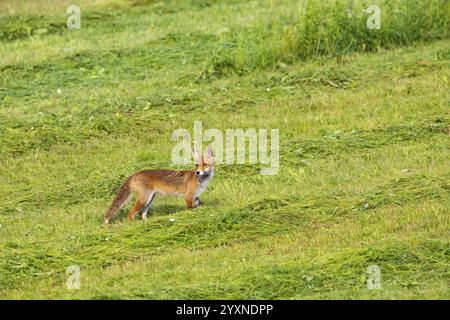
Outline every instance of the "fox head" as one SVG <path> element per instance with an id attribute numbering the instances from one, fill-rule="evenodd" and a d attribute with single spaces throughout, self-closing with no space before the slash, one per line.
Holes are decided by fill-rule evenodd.
<path id="1" fill-rule="evenodd" d="M 214 154 L 213 150 L 211 146 L 208 146 L 206 152 L 202 155 L 197 151 L 199 150 L 194 149 L 193 152 L 194 159 L 196 166 L 195 174 L 199 177 L 205 177 L 213 174 L 214 166 Z"/>

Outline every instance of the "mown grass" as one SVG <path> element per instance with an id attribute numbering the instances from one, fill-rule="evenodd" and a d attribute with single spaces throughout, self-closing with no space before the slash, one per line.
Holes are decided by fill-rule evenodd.
<path id="1" fill-rule="evenodd" d="M 82 3 L 82 30 L 68 32 L 65 28 L 65 6 L 42 0 L 42 8 L 6 1 L 0 20 L 0 162 L 0 298 L 113 298 L 162 299 L 170 298 L 371 299 L 449 298 L 450 265 L 449 234 L 449 76 L 448 1 L 378 1 L 382 9 L 382 30 L 367 30 L 363 11 L 369 2 L 354 1 L 351 12 L 346 1 L 308 1 L 307 7 L 297 1 L 99 1 L 92 4 Z M 184 210 L 181 199 L 157 198 L 149 221 L 128 223 L 123 213 L 110 228 L 102 226 L 102 215 L 118 187 L 129 174 L 144 168 L 171 167 L 172 131 L 180 127 L 192 130 L 194 120 L 202 120 L 205 128 L 280 128 L 281 164 L 278 176 L 259 176 L 259 165 L 218 165 L 215 180 L 203 196 L 205 205 L 193 211 Z M 369 265 L 379 265 L 382 273 L 382 290 L 368 290 L 365 283 Z M 82 288 L 76 291 L 66 289 L 66 267 L 80 265 Z"/>

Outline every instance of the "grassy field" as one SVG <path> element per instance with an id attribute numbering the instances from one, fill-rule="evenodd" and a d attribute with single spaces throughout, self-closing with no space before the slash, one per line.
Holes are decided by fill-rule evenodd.
<path id="1" fill-rule="evenodd" d="M 81 9 L 81 29 L 69 31 L 66 26 L 66 6 L 73 2 L 44 0 L 30 2 L 7 0 L 0 3 L 0 238 L 0 299 L 358 299 L 450 299 L 450 124 L 449 103 L 450 49 L 449 0 L 417 1 L 273 1 L 159 1 L 131 0 L 77 1 Z M 179 127 L 191 130 L 197 119 L 207 128 L 280 128 L 280 169 L 277 176 L 260 176 L 259 165 L 217 165 L 214 180 L 202 197 L 204 205 L 194 210 L 185 210 L 183 199 L 157 197 L 147 220 L 127 221 L 124 211 L 109 227 L 102 226 L 102 216 L 125 177 L 140 169 L 176 167 L 171 164 L 172 132 Z M 365 8 L 374 2 L 382 8 L 381 30 L 367 30 Z M 81 268 L 81 290 L 68 290 L 66 269 L 73 264 Z M 382 289 L 367 289 L 368 266 L 380 266 Z"/>

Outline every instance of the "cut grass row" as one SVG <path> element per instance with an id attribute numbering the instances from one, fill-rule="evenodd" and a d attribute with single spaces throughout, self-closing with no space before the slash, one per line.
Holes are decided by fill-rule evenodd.
<path id="1" fill-rule="evenodd" d="M 213 216 L 206 214 L 209 208 L 200 209 L 193 213 L 183 213 L 183 217 L 174 225 L 164 217 L 153 219 L 151 224 L 144 224 L 139 227 L 116 230 L 112 234 L 105 230 L 103 233 L 85 234 L 73 241 L 72 245 L 64 244 L 63 249 L 53 244 L 48 248 L 42 241 L 25 243 L 10 241 L 3 243 L 5 253 L 2 254 L 1 272 L 2 276 L 1 288 L 13 287 L 19 281 L 30 280 L 39 275 L 54 274 L 64 275 L 67 266 L 75 263 L 81 267 L 106 267 L 144 255 L 159 254 L 166 251 L 181 248 L 189 248 L 193 249 L 226 245 L 283 233 L 291 233 L 305 228 L 318 221 L 322 223 L 351 214 L 360 214 L 367 210 L 385 208 L 394 205 L 409 205 L 430 199 L 443 201 L 449 190 L 448 182 L 449 176 L 424 178 L 414 177 L 390 183 L 390 185 L 380 186 L 366 194 L 358 195 L 321 194 L 320 198 L 309 198 L 307 205 L 299 199 L 292 198 L 271 200 L 264 199 L 244 207 L 218 212 Z M 70 235 L 65 241 L 72 241 Z"/>
<path id="2" fill-rule="evenodd" d="M 419 93 L 423 95 L 423 104 L 446 104 L 445 95 L 448 84 L 448 60 L 438 55 L 445 50 L 447 41 L 438 44 L 434 50 L 419 57 L 409 50 L 402 52 L 400 60 L 397 53 L 387 53 L 381 58 L 372 56 L 369 63 L 358 65 L 358 61 L 366 61 L 361 58 L 331 67 L 318 66 L 318 61 L 307 65 L 297 64 L 286 70 L 268 71 L 263 74 L 252 75 L 242 78 L 232 77 L 211 83 L 190 84 L 189 73 L 174 73 L 162 82 L 157 81 L 165 71 L 160 71 L 150 81 L 133 79 L 117 84 L 106 79 L 102 86 L 91 89 L 92 82 L 97 80 L 90 77 L 82 77 L 76 83 L 66 82 L 60 73 L 47 73 L 39 69 L 26 72 L 14 72 L 4 77 L 2 81 L 18 83 L 17 92 L 8 84 L 9 90 L 3 91 L 3 107 L 0 112 L 2 153 L 2 159 L 31 152 L 36 149 L 47 150 L 58 143 L 77 144 L 91 138 L 99 138 L 112 134 L 125 134 L 131 130 L 145 133 L 148 129 L 148 123 L 152 122 L 153 134 L 175 129 L 179 122 L 189 118 L 201 117 L 217 127 L 217 114 L 228 114 L 236 112 L 250 112 L 255 115 L 271 101 L 290 112 L 321 103 L 325 89 L 330 97 L 345 94 L 338 90 L 347 89 L 346 99 L 354 96 L 362 88 L 371 87 L 375 90 L 357 98 L 363 99 L 362 104 L 390 105 L 410 103 L 407 98 L 412 102 Z M 60 72 L 71 78 L 77 78 L 77 68 L 64 69 L 64 65 L 53 62 Z M 34 75 L 46 84 L 37 88 L 29 86 L 29 78 Z M 386 81 L 391 81 L 397 85 L 388 88 L 379 86 L 380 75 Z M 421 92 L 411 92 L 418 82 L 429 82 Z M 282 106 L 301 98 L 302 104 L 294 108 Z M 400 61 L 396 65 L 387 62 L 395 56 Z M 378 66 L 369 72 L 365 70 L 370 63 Z M 335 86 L 330 84 L 352 83 L 350 87 Z M 179 75 L 189 75 L 180 82 Z M 117 67 L 105 62 L 104 67 Z M 433 70 L 432 78 L 426 74 Z M 80 95 L 78 90 L 84 90 L 84 94 Z M 119 73 L 127 73 L 124 68 Z M 423 115 L 428 118 L 433 115 Z"/>
<path id="3" fill-rule="evenodd" d="M 368 16 L 363 10 L 375 3 L 368 1 L 288 1 L 278 3 L 268 1 L 213 3 L 206 1 L 194 2 L 184 1 L 157 3 L 130 9 L 119 6 L 115 8 L 102 6 L 98 10 L 92 7 L 83 13 L 83 18 L 88 27 L 106 30 L 129 28 L 133 22 L 149 14 L 153 17 L 161 16 L 160 8 L 169 7 L 177 8 L 176 12 L 168 9 L 161 20 L 185 13 L 188 18 L 197 10 L 206 11 L 211 18 L 218 18 L 218 10 L 222 11 L 221 17 L 233 14 L 235 19 L 243 10 L 251 8 L 258 11 L 263 18 L 252 28 L 232 28 L 226 38 L 225 44 L 212 53 L 212 64 L 207 74 L 220 74 L 229 69 L 239 73 L 248 69 L 271 66 L 281 60 L 290 61 L 294 58 L 308 58 L 319 55 L 341 55 L 356 51 L 373 51 L 398 45 L 408 45 L 417 41 L 438 39 L 448 37 L 448 15 L 450 8 L 446 0 L 421 1 L 417 0 L 380 0 L 376 3 L 383 11 L 383 28 L 371 31 L 366 24 Z M 65 25 L 65 17 L 30 16 L 26 18 L 18 15 L 0 18 L 0 40 L 8 41 L 31 36 L 67 32 Z M 200 3 L 208 4 L 205 6 L 194 6 Z"/>
<path id="4" fill-rule="evenodd" d="M 280 150 L 281 166 L 302 167 L 308 166 L 304 159 L 325 159 L 330 156 L 342 153 L 351 154 L 362 154 L 367 150 L 379 148 L 384 146 L 409 143 L 415 141 L 423 143 L 431 142 L 437 139 L 447 139 L 449 122 L 440 121 L 427 123 L 421 125 L 417 124 L 406 126 L 387 128 L 358 132 L 338 133 L 334 132 L 329 136 L 312 139 L 292 140 L 282 145 Z M 94 180 L 87 184 L 85 180 L 79 180 L 79 176 L 75 174 L 68 175 L 62 180 L 58 179 L 60 172 L 56 170 L 50 175 L 47 171 L 43 171 L 33 163 L 35 167 L 33 190 L 29 188 L 30 180 L 17 177 L 14 171 L 2 173 L 5 184 L 3 185 L 10 198 L 3 201 L 1 213 L 7 214 L 16 212 L 19 206 L 22 211 L 37 207 L 43 208 L 50 207 L 63 203 L 68 206 L 84 201 L 84 195 L 89 195 L 98 198 L 106 197 L 117 189 L 126 177 L 126 173 L 119 175 L 107 175 L 99 170 L 91 170 L 90 178 Z M 258 174 L 259 166 L 238 167 L 230 166 L 221 166 L 221 176 L 226 178 L 235 179 L 245 176 L 249 178 Z M 143 159 L 149 154 L 144 154 L 136 160 L 135 171 L 146 166 L 153 167 L 162 167 L 167 166 L 162 159 L 151 162 L 147 159 Z M 49 178 L 54 176 L 54 182 L 48 187 L 45 177 Z M 20 169 L 17 165 L 14 170 L 27 170 L 28 163 Z"/>
<path id="5" fill-rule="evenodd" d="M 386 208 L 395 208 L 417 204 L 423 201 L 446 204 L 449 188 L 445 165 L 445 141 L 434 140 L 431 144 L 436 163 L 430 161 L 430 174 L 420 169 L 421 173 L 395 179 L 387 184 L 383 183 L 391 173 L 385 165 L 394 166 L 398 172 L 401 165 L 414 168 L 424 166 L 420 157 L 428 148 L 411 147 L 412 152 L 407 152 L 404 164 L 392 164 L 389 159 L 398 158 L 399 152 L 387 153 L 380 164 L 373 164 L 372 172 L 368 175 L 359 163 L 367 161 L 365 154 L 358 154 L 352 166 L 348 161 L 348 154 L 338 163 L 334 159 L 329 165 L 329 173 L 324 172 L 324 165 L 320 163 L 312 164 L 303 175 L 297 177 L 302 181 L 301 190 L 275 190 L 270 198 L 261 198 L 255 202 L 249 202 L 248 195 L 244 196 L 242 205 L 231 204 L 220 197 L 224 193 L 239 193 L 239 189 L 251 189 L 259 185 L 259 191 L 274 188 L 267 180 L 263 186 L 257 176 L 253 183 L 247 179 L 244 187 L 238 178 L 234 191 L 230 191 L 229 178 L 219 177 L 218 186 L 211 190 L 209 205 L 191 213 L 183 211 L 176 214 L 177 223 L 173 225 L 164 214 L 153 218 L 146 225 L 121 224 L 119 219 L 117 227 L 110 231 L 99 228 L 105 198 L 87 194 L 72 195 L 82 199 L 95 199 L 95 207 L 68 203 L 63 200 L 47 209 L 39 203 L 18 212 L 10 212 L 2 219 L 4 239 L 11 239 L 3 243 L 2 274 L 8 276 L 3 279 L 3 287 L 12 288 L 22 281 L 33 281 L 42 276 L 63 276 L 66 264 L 76 263 L 88 268 L 113 265 L 155 254 L 160 254 L 180 248 L 200 248 L 227 245 L 274 235 L 308 229 L 315 224 L 323 224 L 343 218 L 356 217 L 365 212 Z M 154 211 L 159 214 L 176 212 L 181 206 L 155 206 Z M 343 166 L 353 172 L 350 179 L 345 177 L 345 171 L 334 177 L 331 172 Z M 351 187 L 357 181 L 365 181 L 365 190 L 356 191 Z M 290 170 L 284 169 L 281 178 L 284 182 L 294 178 Z M 48 238 L 49 227 L 54 229 L 55 236 Z M 41 189 L 46 195 L 51 195 L 53 190 Z M 317 175 L 319 169 L 324 175 L 314 179 L 310 179 Z M 332 190 L 338 185 L 341 191 Z M 392 152 L 398 147 L 393 144 Z M 209 214 L 213 207 L 215 214 Z M 374 181 L 361 179 L 369 179 L 376 177 Z M 380 178 L 380 172 L 386 172 Z M 296 185 L 293 180 L 289 185 Z M 360 170 L 361 178 L 357 178 Z M 376 157 L 377 151 L 371 156 Z"/>
<path id="6" fill-rule="evenodd" d="M 398 208 L 377 209 L 357 218 L 338 220 L 331 223 L 313 223 L 293 233 L 267 237 L 259 237 L 251 242 L 200 249 L 175 249 L 158 255 L 120 263 L 115 262 L 107 269 L 98 267 L 82 268 L 83 291 L 77 292 L 64 290 L 64 274 L 35 274 L 35 281 L 24 281 L 21 288 L 9 291 L 9 296 L 32 297 L 38 295 L 45 298 L 60 297 L 110 299 L 127 298 L 155 299 L 180 298 L 200 299 L 205 298 L 264 298 L 347 298 L 414 297 L 425 294 L 428 299 L 445 298 L 449 280 L 448 263 L 449 247 L 447 242 L 431 239 L 442 236 L 449 222 L 445 212 L 445 205 L 438 205 L 425 201 L 419 205 L 415 204 Z M 366 270 L 368 265 L 379 265 L 382 271 L 383 291 L 365 290 Z M 324 252 L 318 257 L 316 251 L 320 247 Z M 143 254 L 146 247 L 139 247 Z M 359 242 L 354 242 L 354 238 L 360 238 Z M 429 279 L 434 279 L 431 287 Z M 125 281 L 128 288 L 122 287 Z"/>

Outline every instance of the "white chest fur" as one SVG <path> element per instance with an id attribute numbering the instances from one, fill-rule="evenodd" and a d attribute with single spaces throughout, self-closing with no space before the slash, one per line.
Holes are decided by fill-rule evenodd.
<path id="1" fill-rule="evenodd" d="M 200 183 L 196 190 L 194 195 L 194 199 L 200 196 L 200 195 L 207 187 L 210 181 L 212 180 L 214 172 L 212 170 L 207 177 L 201 182 Z"/>

